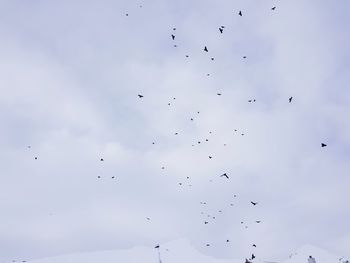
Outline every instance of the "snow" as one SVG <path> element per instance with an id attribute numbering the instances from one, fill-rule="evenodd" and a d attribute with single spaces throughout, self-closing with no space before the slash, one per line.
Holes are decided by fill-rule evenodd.
<path id="1" fill-rule="evenodd" d="M 103 251 L 71 254 L 55 257 L 32 260 L 28 260 L 27 262 L 34 263 L 99 263 L 142 263 L 159 263 L 158 254 L 158 250 L 153 247 L 136 247 L 130 249 L 110 251 Z M 181 239 L 160 245 L 160 251 L 162 263 L 185 263 L 189 262 L 212 263 L 245 263 L 244 259 L 231 260 L 219 259 L 204 255 L 199 252 L 185 239 Z M 340 260 L 341 257 L 333 255 L 322 249 L 309 245 L 304 246 L 296 252 L 291 254 L 287 260 L 279 262 L 277 263 L 307 263 L 310 255 L 315 258 L 316 263 L 344 263 L 345 259 Z M 266 263 L 271 261 L 257 257 L 253 262 L 256 263 Z"/>

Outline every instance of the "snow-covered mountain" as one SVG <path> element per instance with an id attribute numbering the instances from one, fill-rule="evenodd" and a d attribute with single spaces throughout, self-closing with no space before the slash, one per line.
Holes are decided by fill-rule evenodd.
<path id="1" fill-rule="evenodd" d="M 28 260 L 25 262 L 36 263 L 125 263 L 159 263 L 158 249 L 147 247 L 136 247 L 131 249 L 111 251 L 103 251 L 84 253 L 79 253 L 60 256 L 56 257 L 32 260 Z M 244 259 L 228 260 L 218 259 L 204 255 L 199 252 L 186 240 L 181 239 L 161 245 L 159 249 L 162 263 L 212 263 L 244 263 Z M 304 246 L 296 252 L 291 254 L 287 260 L 280 262 L 287 263 L 307 263 L 310 255 L 316 259 L 316 263 L 345 263 L 345 259 L 340 260 L 341 257 L 333 255 L 321 249 L 311 246 Z M 266 259 L 260 259 L 257 257 L 254 261 L 254 263 L 261 262 L 271 262 Z M 17 260 L 17 262 L 21 262 L 23 260 Z"/>

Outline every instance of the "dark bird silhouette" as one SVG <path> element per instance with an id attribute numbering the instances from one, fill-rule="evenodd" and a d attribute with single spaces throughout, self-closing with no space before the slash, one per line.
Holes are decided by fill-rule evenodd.
<path id="1" fill-rule="evenodd" d="M 35 160 L 39 159 L 37 158 L 39 157 L 35 157 Z"/>
<path id="2" fill-rule="evenodd" d="M 205 220 L 204 224 L 208 224 L 207 220 L 206 222 Z"/>
<path id="3" fill-rule="evenodd" d="M 251 201 L 251 204 L 255 206 L 256 205 L 259 203 Z"/>
<path id="4" fill-rule="evenodd" d="M 211 246 L 209 245 L 211 244 L 206 244 L 207 247 Z"/>
<path id="5" fill-rule="evenodd" d="M 246 59 L 248 57 L 244 56 L 243 55 L 243 59 Z"/>
<path id="6" fill-rule="evenodd" d="M 252 260 L 255 259 L 255 255 L 253 253 L 251 257 Z"/>
<path id="7" fill-rule="evenodd" d="M 186 58 L 190 57 L 188 56 L 190 55 L 186 55 Z"/>
<path id="8" fill-rule="evenodd" d="M 150 218 L 148 217 L 145 218 L 148 220 L 150 220 Z"/>
<path id="9" fill-rule="evenodd" d="M 242 16 L 242 12 L 240 10 L 238 14 L 240 15 L 238 16 Z"/>
<path id="10" fill-rule="evenodd" d="M 289 103 L 291 103 L 293 98 L 292 95 L 289 99 Z"/>
<path id="11" fill-rule="evenodd" d="M 253 263 L 247 259 L 246 259 L 245 263 Z"/>
<path id="12" fill-rule="evenodd" d="M 223 32 L 223 28 L 219 28 L 220 33 L 222 34 Z"/>
<path id="13" fill-rule="evenodd" d="M 208 156 L 210 160 L 211 158 L 212 160 L 212 156 Z"/>
<path id="14" fill-rule="evenodd" d="M 171 36 L 174 41 L 175 39 L 175 35 L 172 34 Z"/>
<path id="15" fill-rule="evenodd" d="M 219 96 L 223 95 L 221 93 L 217 93 L 218 97 Z"/>
<path id="16" fill-rule="evenodd" d="M 321 147 L 326 147 L 327 145 L 328 144 L 322 143 L 321 142 Z"/>
<path id="17" fill-rule="evenodd" d="M 251 245 L 254 247 L 257 247 L 256 244 Z"/>
<path id="18" fill-rule="evenodd" d="M 100 161 L 104 161 L 103 157 L 102 159 L 101 157 Z"/>
<path id="19" fill-rule="evenodd" d="M 161 247 L 158 245 L 154 247 L 156 248 L 154 249 L 157 249 Z"/>
<path id="20" fill-rule="evenodd" d="M 226 241 L 226 242 L 230 242 L 228 238 Z"/>
<path id="21" fill-rule="evenodd" d="M 255 222 L 257 223 L 261 223 L 261 221 L 259 220 L 257 221 Z"/>
<path id="22" fill-rule="evenodd" d="M 212 56 L 211 60 L 214 61 L 214 58 Z"/>
<path id="23" fill-rule="evenodd" d="M 225 173 L 219 176 L 222 177 L 227 177 L 225 178 L 229 179 L 229 176 Z"/>
<path id="24" fill-rule="evenodd" d="M 205 53 L 206 52 L 208 52 L 208 50 L 206 46 L 204 48 Z"/>
<path id="25" fill-rule="evenodd" d="M 138 94 L 139 99 L 140 98 L 143 98 L 144 96 L 140 94 Z"/>
<path id="26" fill-rule="evenodd" d="M 115 179 L 115 176 L 110 177 L 113 179 Z"/>
<path id="27" fill-rule="evenodd" d="M 173 30 L 175 31 L 176 29 L 174 26 Z"/>
<path id="28" fill-rule="evenodd" d="M 276 6 L 275 6 L 271 8 L 271 10 L 275 10 L 276 8 Z"/>

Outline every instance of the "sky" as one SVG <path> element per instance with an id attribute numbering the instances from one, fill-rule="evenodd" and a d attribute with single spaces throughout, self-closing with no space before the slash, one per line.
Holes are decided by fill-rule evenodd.
<path id="1" fill-rule="evenodd" d="M 350 164 L 350 106 L 349 73 L 350 39 L 348 31 L 350 2 L 342 0 L 303 1 L 299 0 L 171 1 L 167 0 L 141 1 L 78 0 L 46 1 L 0 0 L 0 180 L 0 260 L 19 258 L 31 259 L 71 253 L 150 246 L 181 238 L 188 240 L 197 250 L 206 255 L 222 259 L 243 258 L 252 253 L 252 244 L 256 244 L 255 253 L 261 257 L 277 260 L 284 258 L 297 248 L 309 244 L 349 257 L 350 238 L 348 193 Z M 230 179 L 219 176 L 226 172 Z"/>

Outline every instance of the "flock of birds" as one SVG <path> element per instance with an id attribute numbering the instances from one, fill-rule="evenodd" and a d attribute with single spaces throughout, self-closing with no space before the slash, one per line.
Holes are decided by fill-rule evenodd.
<path id="1" fill-rule="evenodd" d="M 202 222 L 206 225 L 210 224 L 209 219 L 214 220 L 216 219 L 216 216 L 212 216 L 212 215 L 202 212 L 200 213 L 208 218 Z M 253 252 L 245 261 L 245 263 L 250 263 L 257 257 Z M 226 173 L 222 173 L 224 174 L 218 175 L 218 177 L 226 180 L 230 180 L 230 176 Z M 176 27 L 173 27 L 172 30 L 171 38 L 174 42 L 176 39 Z M 220 26 L 218 29 L 220 34 L 223 34 L 225 30 L 225 26 Z M 250 205 L 254 207 L 258 205 L 259 203 L 255 201 L 250 201 Z M 208 46 L 204 46 L 203 51 L 209 54 L 209 50 Z M 139 99 L 145 99 L 145 96 L 142 94 L 137 94 Z M 247 103 L 255 103 L 257 99 L 249 99 Z M 292 104 L 293 96 L 292 96 L 288 98 L 288 102 Z M 238 11 L 238 16 L 242 17 L 244 12 Z M 98 175 L 96 179 L 102 180 L 104 176 Z M 328 145 L 322 142 L 321 145 L 322 148 Z M 207 202 L 200 202 L 200 205 L 207 205 Z M 259 220 L 256 220 L 255 223 L 259 224 L 263 221 Z M 146 221 L 151 221 L 151 217 L 146 217 Z M 250 245 L 254 248 L 258 246 L 254 243 Z M 155 246 L 159 253 L 160 245 Z M 209 243 L 205 243 L 205 246 L 208 247 L 212 244 Z M 270 9 L 273 11 L 277 10 L 275 6 Z M 34 160 L 38 160 L 39 156 L 34 156 Z M 110 179 L 116 179 L 116 176 L 111 176 Z M 212 160 L 213 156 L 210 155 L 207 157 Z M 104 158 L 100 158 L 99 161 L 104 162 Z M 226 239 L 225 242 L 228 243 L 230 242 L 230 239 Z M 216 95 L 220 96 L 223 94 L 218 92 Z M 203 142 L 198 140 L 197 144 L 201 144 Z M 209 58 L 213 61 L 216 59 L 213 57 Z M 244 133 L 241 132 L 240 135 L 244 137 Z M 181 186 L 184 184 L 180 181 L 179 185 Z M 247 56 L 243 56 L 243 60 L 247 58 Z M 239 132 L 236 128 L 233 132 Z M 204 140 L 207 142 L 210 140 L 208 138 Z M 160 169 L 166 169 L 163 165 Z M 218 210 L 219 213 L 222 213 L 222 210 Z M 241 221 L 241 224 L 244 225 L 244 221 Z M 246 224 L 244 228 L 249 228 Z M 129 13 L 126 13 L 127 18 L 129 15 Z M 26 148 L 31 149 L 30 145 Z M 233 203 L 230 203 L 230 206 L 233 206 Z M 142 4 L 138 7 L 142 8 Z M 177 47 L 176 43 L 173 47 Z M 186 57 L 188 58 L 189 56 L 187 53 Z M 190 120 L 192 121 L 195 119 L 191 118 Z M 178 135 L 178 131 L 174 135 Z M 152 145 L 156 144 L 152 141 Z M 174 96 L 173 100 L 177 99 Z M 196 146 L 193 143 L 192 146 Z M 191 179 L 188 177 L 187 175 L 187 179 Z M 235 194 L 234 197 L 238 197 Z M 200 114 L 199 110 L 197 113 Z M 21 262 L 26 262 L 25 260 Z M 211 74 L 207 74 L 208 76 Z M 210 134 L 213 132 L 209 132 Z M 192 186 L 191 184 L 188 186 Z M 15 260 L 12 262 L 16 262 Z M 170 103 L 167 104 L 170 105 Z M 226 144 L 223 145 L 226 146 Z"/>

